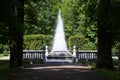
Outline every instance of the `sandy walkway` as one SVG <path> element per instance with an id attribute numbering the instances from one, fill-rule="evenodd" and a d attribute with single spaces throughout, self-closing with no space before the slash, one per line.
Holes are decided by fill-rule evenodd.
<path id="1" fill-rule="evenodd" d="M 75 65 L 77 64 L 40 64 L 38 65 L 33 65 L 32 67 L 24 68 L 21 72 L 17 73 L 11 73 L 11 76 L 7 79 L 5 80 L 105 80 L 100 76 L 96 73 L 96 72 L 85 66 L 83 66 L 79 64 Z"/>

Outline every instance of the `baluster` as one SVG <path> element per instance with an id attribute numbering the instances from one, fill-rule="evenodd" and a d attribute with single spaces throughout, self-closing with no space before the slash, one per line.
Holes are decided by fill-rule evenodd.
<path id="1" fill-rule="evenodd" d="M 36 54 L 37 52 L 34 53 L 33 51 L 33 58 L 36 59 Z"/>
<path id="2" fill-rule="evenodd" d="M 84 57 L 84 54 L 81 52 L 81 59 L 85 58 Z"/>
<path id="3" fill-rule="evenodd" d="M 23 59 L 25 59 L 25 53 L 23 51 Z"/>
<path id="4" fill-rule="evenodd" d="M 42 53 L 40 51 L 39 58 L 40 59 L 42 59 Z"/>
<path id="5" fill-rule="evenodd" d="M 94 59 L 94 52 L 92 52 L 92 59 Z"/>
<path id="6" fill-rule="evenodd" d="M 89 58 L 87 59 L 92 59 L 92 52 L 89 53 Z"/>
<path id="7" fill-rule="evenodd" d="M 31 52 L 28 52 L 28 60 L 30 58 L 31 60 Z"/>
<path id="8" fill-rule="evenodd" d="M 35 57 L 37 60 L 37 56 L 38 52 L 35 53 Z"/>
<path id="9" fill-rule="evenodd" d="M 28 59 L 30 54 L 27 52 L 26 51 L 27 57 Z"/>
<path id="10" fill-rule="evenodd" d="M 43 59 L 41 57 L 41 51 L 39 54 L 39 59 Z"/>
<path id="11" fill-rule="evenodd" d="M 39 54 L 39 59 L 42 59 L 41 55 L 41 51 Z"/>
<path id="12" fill-rule="evenodd" d="M 40 59 L 39 56 L 40 51 L 39 53 L 38 51 L 37 55 L 37 59 Z"/>
<path id="13" fill-rule="evenodd" d="M 79 58 L 78 56 L 79 60 L 80 60 L 81 55 L 79 51 L 78 54 Z"/>
<path id="14" fill-rule="evenodd" d="M 81 59 L 84 59 L 84 55 L 81 51 Z"/>

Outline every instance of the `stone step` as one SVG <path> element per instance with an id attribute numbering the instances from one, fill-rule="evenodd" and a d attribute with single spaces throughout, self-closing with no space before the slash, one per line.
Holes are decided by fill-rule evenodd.
<path id="1" fill-rule="evenodd" d="M 59 63 L 73 63 L 73 59 L 46 59 L 46 62 L 50 62 Z"/>

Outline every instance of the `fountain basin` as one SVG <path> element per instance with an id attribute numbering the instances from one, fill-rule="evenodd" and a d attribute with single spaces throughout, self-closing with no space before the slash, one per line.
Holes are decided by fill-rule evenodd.
<path id="1" fill-rule="evenodd" d="M 47 57 L 48 60 L 60 62 L 72 62 L 71 59 L 72 61 L 73 57 L 71 53 L 66 51 L 55 51 L 50 53 L 49 53 Z"/>
<path id="2" fill-rule="evenodd" d="M 72 57 L 72 54 L 70 52 L 64 51 L 55 51 L 51 52 L 49 55 L 48 53 L 48 57 Z"/>

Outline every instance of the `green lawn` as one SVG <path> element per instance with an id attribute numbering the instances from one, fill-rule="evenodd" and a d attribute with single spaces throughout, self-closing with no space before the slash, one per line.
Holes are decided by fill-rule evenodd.
<path id="1" fill-rule="evenodd" d="M 9 60 L 0 60 L 0 80 L 5 80 L 3 79 L 7 77 L 11 74 L 10 73 L 18 72 L 22 70 L 18 68 L 14 69 L 10 69 L 9 66 Z"/>
<path id="2" fill-rule="evenodd" d="M 103 76 L 109 80 L 120 80 L 120 72 L 116 71 L 109 70 L 101 69 L 96 71 L 98 72 L 97 73 Z"/>
<path id="3" fill-rule="evenodd" d="M 116 71 L 110 70 L 101 69 L 97 69 L 96 72 L 100 75 L 101 75 L 107 79 L 108 80 L 120 80 L 120 72 L 118 70 L 117 72 L 118 67 L 118 63 L 114 61 L 114 67 L 116 68 Z M 95 66 L 95 61 L 91 61 L 91 63 L 90 61 L 88 66 L 92 67 L 90 68 L 95 68 L 96 64 Z"/>
<path id="4" fill-rule="evenodd" d="M 0 60 L 0 80 L 4 80 L 2 79 L 4 78 L 10 74 L 10 69 L 8 68 L 9 62 L 8 60 Z"/>

